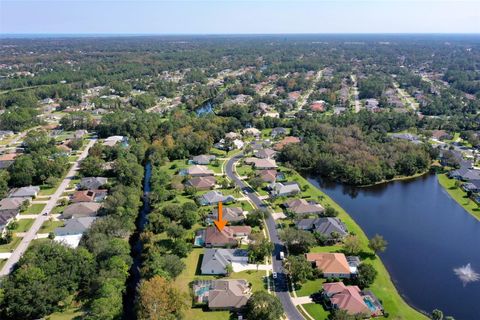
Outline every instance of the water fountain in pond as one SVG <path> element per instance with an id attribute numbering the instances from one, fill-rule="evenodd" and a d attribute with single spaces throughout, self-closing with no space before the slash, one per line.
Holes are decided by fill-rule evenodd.
<path id="1" fill-rule="evenodd" d="M 480 280 L 480 274 L 474 271 L 469 262 L 467 265 L 458 268 L 454 268 L 453 270 L 454 272 L 459 278 L 462 282 L 464 286 L 468 283 L 478 281 Z"/>

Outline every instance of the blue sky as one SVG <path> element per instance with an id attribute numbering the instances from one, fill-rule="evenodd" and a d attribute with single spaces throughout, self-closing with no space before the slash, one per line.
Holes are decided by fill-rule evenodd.
<path id="1" fill-rule="evenodd" d="M 175 1 L 155 0 L 146 1 L 116 0 L 86 1 L 70 0 L 38 0 L 34 1 L 14 0 L 0 0 L 0 33 L 143 33 L 166 34 L 293 33 L 480 33 L 480 0 L 461 1 L 435 0 L 412 1 L 382 0 L 367 1 L 359 0 L 346 0 L 328 1 L 318 0 L 296 1 L 277 0 L 245 1 L 238 0 L 194 1 L 179 0 Z"/>

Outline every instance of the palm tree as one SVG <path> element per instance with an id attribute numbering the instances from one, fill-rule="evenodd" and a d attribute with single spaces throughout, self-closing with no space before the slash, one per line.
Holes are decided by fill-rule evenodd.
<path id="1" fill-rule="evenodd" d="M 227 264 L 225 268 L 225 269 L 228 277 L 233 271 L 233 267 L 231 263 Z"/>

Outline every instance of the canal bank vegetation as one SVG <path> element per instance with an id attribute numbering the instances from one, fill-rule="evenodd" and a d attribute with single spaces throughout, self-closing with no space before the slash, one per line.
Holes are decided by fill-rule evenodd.
<path id="1" fill-rule="evenodd" d="M 101 214 L 83 237 L 79 247 L 74 249 L 47 239 L 31 245 L 11 274 L 1 284 L 0 309 L 1 319 L 33 319 L 42 318 L 53 313 L 58 319 L 65 312 L 67 318 L 75 308 L 74 314 L 90 320 L 119 319 L 123 312 L 123 300 L 128 274 L 132 261 L 130 254 L 129 235 L 134 231 L 135 223 L 141 204 L 143 169 L 142 164 L 144 153 L 138 151 L 142 148 L 133 140 L 127 149 L 121 146 L 105 147 L 98 145 L 91 149 L 89 157 L 112 161 L 112 169 L 100 172 L 109 179 L 109 187 L 108 196 L 104 202 Z"/>
<path id="2" fill-rule="evenodd" d="M 477 219 L 480 220 L 480 204 L 474 200 L 470 198 L 469 194 L 462 189 L 460 185 L 459 181 L 448 177 L 447 173 L 438 173 L 437 176 L 439 182 L 445 189 L 449 195 L 469 213 Z"/>

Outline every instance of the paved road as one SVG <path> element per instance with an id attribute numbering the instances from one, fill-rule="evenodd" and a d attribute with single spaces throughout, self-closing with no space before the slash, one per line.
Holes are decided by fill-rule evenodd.
<path id="1" fill-rule="evenodd" d="M 270 214 L 267 214 L 266 222 L 270 238 L 275 247 L 272 257 L 273 271 L 277 273 L 277 278 L 275 281 L 275 293 L 282 304 L 286 315 L 289 320 L 303 320 L 304 318 L 296 308 L 289 293 L 287 277 L 283 271 L 282 261 L 278 258 L 281 251 L 285 251 L 284 246 L 280 239 L 279 239 L 275 221 Z M 226 173 L 229 178 L 236 183 L 236 185 L 243 189 L 248 186 L 234 173 L 234 164 L 241 159 L 244 154 L 240 153 L 229 160 L 226 165 Z M 256 207 L 263 210 L 268 210 L 268 208 L 258 196 L 254 193 L 247 193 L 247 196 Z"/>
<path id="2" fill-rule="evenodd" d="M 65 190 L 73 179 L 74 178 L 79 167 L 79 162 L 85 158 L 88 154 L 89 149 L 93 146 L 97 139 L 91 139 L 84 150 L 78 158 L 78 159 L 72 166 L 68 172 L 66 178 L 63 180 L 42 211 L 37 217 L 30 229 L 24 235 L 20 243 L 12 253 L 0 272 L 0 276 L 8 275 L 12 269 L 27 249 L 31 241 L 34 240 L 37 233 L 44 222 L 49 219 L 48 215 L 43 214 L 47 212 L 50 213 L 55 206 L 57 202 L 61 197 Z"/>

